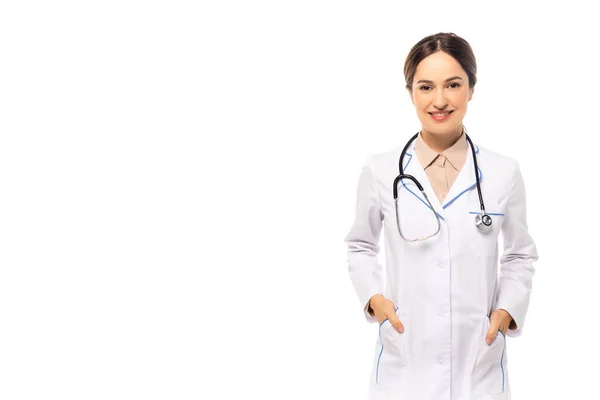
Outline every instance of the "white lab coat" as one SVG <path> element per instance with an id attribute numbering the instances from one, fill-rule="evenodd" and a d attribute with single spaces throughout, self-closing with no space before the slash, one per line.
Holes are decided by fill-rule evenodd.
<path id="1" fill-rule="evenodd" d="M 405 242 L 398 233 L 392 188 L 394 180 L 399 173 L 398 164 L 402 146 L 388 152 L 370 155 L 361 172 L 358 184 L 355 220 L 345 239 L 348 249 L 349 274 L 363 310 L 371 296 L 380 292 L 392 301 L 405 329 L 402 334 L 396 331 L 387 319 L 379 326 L 374 345 L 374 352 L 368 400 L 450 400 L 511 399 L 507 365 L 508 355 L 506 337 L 499 331 L 495 340 L 490 346 L 485 343 L 491 311 L 502 308 L 508 311 L 516 322 L 518 329 L 507 331 L 508 338 L 521 335 L 529 302 L 534 272 L 533 262 L 538 259 L 536 247 L 528 232 L 526 218 L 525 188 L 518 164 L 515 160 L 475 145 L 485 209 L 493 218 L 492 232 L 483 235 L 475 226 L 474 217 L 480 210 L 472 153 L 469 146 L 467 160 L 442 204 L 438 200 L 414 151 L 414 140 L 404 159 L 404 172 L 418 179 L 441 220 L 441 231 L 434 237 L 422 242 Z M 399 209 L 402 233 L 409 238 L 433 233 L 437 226 L 433 213 L 412 181 L 407 179 L 398 185 Z M 380 232 L 385 231 L 385 270 L 378 260 Z M 502 233 L 503 251 L 498 264 L 498 237 Z M 377 323 L 376 319 L 364 312 L 367 321 Z"/>

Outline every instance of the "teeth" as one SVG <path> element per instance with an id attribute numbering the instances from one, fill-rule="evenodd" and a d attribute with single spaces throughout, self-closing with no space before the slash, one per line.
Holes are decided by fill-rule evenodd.
<path id="1" fill-rule="evenodd" d="M 438 116 L 443 116 L 449 114 L 449 112 L 445 112 L 443 113 L 432 113 L 433 115 Z"/>

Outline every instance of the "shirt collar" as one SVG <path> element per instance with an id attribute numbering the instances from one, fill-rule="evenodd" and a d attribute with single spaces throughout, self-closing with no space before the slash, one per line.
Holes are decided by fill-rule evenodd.
<path id="1" fill-rule="evenodd" d="M 460 171 L 466 160 L 465 154 L 468 150 L 468 145 L 464 129 L 460 137 L 452 146 L 441 153 L 439 153 L 433 150 L 424 142 L 420 132 L 415 142 L 415 152 L 420 162 L 424 169 L 428 167 L 438 156 L 439 154 L 443 154 L 455 170 Z"/>

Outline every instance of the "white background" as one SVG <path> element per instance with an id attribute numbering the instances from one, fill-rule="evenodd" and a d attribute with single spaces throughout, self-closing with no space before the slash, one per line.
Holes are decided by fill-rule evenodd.
<path id="1" fill-rule="evenodd" d="M 508 340 L 513 399 L 592 398 L 597 395 L 598 326 L 597 185 L 598 110 L 600 97 L 597 24 L 592 10 L 573 0 L 564 4 L 521 2 L 431 2 L 418 6 L 403 2 L 321 1 L 193 1 L 4 2 L 0 19 L 0 399 L 365 399 L 377 327 L 366 323 L 347 273 L 345 236 L 353 220 L 356 184 L 366 156 L 404 144 L 421 127 L 404 86 L 403 62 L 411 46 L 428 34 L 451 31 L 469 40 L 478 60 L 478 82 L 464 122 L 476 143 L 519 160 L 527 187 L 529 227 L 540 253 L 531 301 L 522 337 Z"/>

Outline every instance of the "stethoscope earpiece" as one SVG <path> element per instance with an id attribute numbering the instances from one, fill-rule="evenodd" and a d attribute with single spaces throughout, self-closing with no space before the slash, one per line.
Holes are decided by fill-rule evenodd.
<path id="1" fill-rule="evenodd" d="M 475 224 L 478 230 L 484 233 L 490 232 L 492 223 L 492 219 L 488 214 L 484 213 L 476 215 L 475 220 Z"/>

